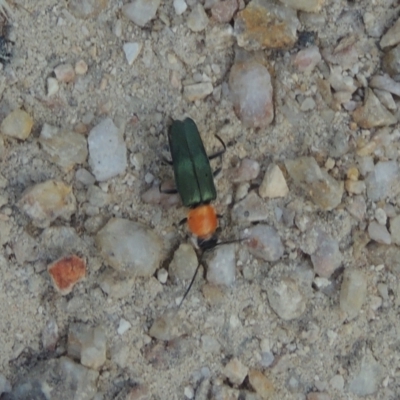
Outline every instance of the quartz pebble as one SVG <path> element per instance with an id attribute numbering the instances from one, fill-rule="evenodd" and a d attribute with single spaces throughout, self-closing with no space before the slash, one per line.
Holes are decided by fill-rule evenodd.
<path id="1" fill-rule="evenodd" d="M 397 195 L 400 191 L 399 176 L 399 169 L 396 161 L 379 161 L 374 167 L 373 171 L 370 172 L 366 178 L 365 181 L 367 189 L 367 194 L 368 198 L 372 201 L 378 201 L 390 197 Z"/>
<path id="2" fill-rule="evenodd" d="M 303 314 L 306 309 L 306 297 L 301 293 L 297 280 L 287 277 L 286 277 L 276 282 L 269 283 L 267 289 L 267 294 L 270 306 L 281 319 L 286 320 L 290 320 L 298 318 Z"/>
<path id="3" fill-rule="evenodd" d="M 251 254 L 258 258 L 271 262 L 279 260 L 284 255 L 284 247 L 278 233 L 274 228 L 264 224 L 258 224 L 256 226 L 246 229 L 240 239 L 244 239 Z"/>
<path id="4" fill-rule="evenodd" d="M 257 222 L 266 220 L 269 216 L 268 208 L 266 203 L 253 191 L 252 191 L 242 200 L 234 205 L 232 209 L 231 214 L 232 220 L 239 223 L 244 222 Z"/>
<path id="5" fill-rule="evenodd" d="M 250 181 L 257 178 L 260 170 L 260 166 L 257 161 L 246 158 L 241 160 L 240 165 L 229 173 L 229 177 L 232 182 L 237 183 L 245 182 Z"/>
<path id="6" fill-rule="evenodd" d="M 270 125 L 274 117 L 273 92 L 270 75 L 267 68 L 256 62 L 246 62 L 236 63 L 231 69 L 229 77 L 229 84 L 235 113 L 244 125 L 250 127 L 264 127 Z"/>
<path id="7" fill-rule="evenodd" d="M 234 31 L 239 46 L 244 48 L 249 51 L 254 50 L 259 50 L 268 48 L 275 49 L 289 48 L 293 46 L 297 40 L 297 29 L 299 26 L 299 21 L 297 18 L 296 11 L 282 4 L 276 3 L 270 0 L 252 0 L 245 9 L 239 12 L 235 18 Z"/>
<path id="8" fill-rule="evenodd" d="M 84 136 L 78 133 L 67 131 L 63 131 L 55 127 L 53 127 L 45 123 L 43 127 L 39 138 L 39 142 L 42 146 L 43 150 L 49 155 L 50 160 L 61 167 L 66 171 L 70 170 L 77 164 L 81 164 L 86 161 L 88 153 L 86 140 Z"/>
<path id="9" fill-rule="evenodd" d="M 174 0 L 173 3 L 173 4 L 175 11 L 176 14 L 179 15 L 183 14 L 186 10 L 187 9 L 187 5 L 185 1 L 186 0 Z"/>
<path id="10" fill-rule="evenodd" d="M 331 397 L 328 395 L 330 394 L 319 392 L 311 392 L 307 394 L 307 400 L 331 400 Z"/>
<path id="11" fill-rule="evenodd" d="M 117 333 L 120 335 L 122 335 L 130 329 L 132 325 L 131 325 L 129 321 L 128 321 L 123 318 L 121 318 L 119 322 L 119 327 L 118 325 Z"/>
<path id="12" fill-rule="evenodd" d="M 388 47 L 390 46 L 397 45 L 400 41 L 400 19 L 397 19 L 397 20 L 394 24 L 385 34 L 382 38 L 380 42 L 381 49 L 382 48 Z"/>
<path id="13" fill-rule="evenodd" d="M 30 115 L 25 111 L 20 109 L 16 109 L 8 115 L 2 122 L 0 126 L 0 130 L 2 134 L 18 139 L 22 140 L 26 140 L 30 134 L 33 126 L 34 121 Z"/>
<path id="14" fill-rule="evenodd" d="M 86 62 L 85 61 L 81 59 L 82 60 L 78 60 L 75 65 L 75 73 L 78 75 L 84 75 L 86 74 L 88 70 L 88 66 Z"/>
<path id="15" fill-rule="evenodd" d="M 263 198 L 272 198 L 285 197 L 289 193 L 289 189 L 286 182 L 285 178 L 280 168 L 276 164 L 271 164 L 268 168 L 265 174 L 262 182 L 259 188 L 259 195 Z"/>
<path id="16" fill-rule="evenodd" d="M 82 323 L 74 323 L 70 325 L 68 336 L 68 342 L 67 346 L 68 355 L 79 358 L 83 366 L 97 370 L 106 362 L 106 337 L 104 329 L 100 326 L 94 327 L 89 326 Z"/>
<path id="17" fill-rule="evenodd" d="M 109 0 L 70 0 L 68 3 L 68 7 L 76 18 L 85 19 L 97 16 L 101 11 L 107 7 Z"/>
<path id="18" fill-rule="evenodd" d="M 317 163 L 313 157 L 300 157 L 294 160 L 287 160 L 285 163 L 286 169 L 296 185 L 300 187 L 311 196 L 311 198 L 317 206 L 324 210 L 331 210 L 337 207 L 341 202 L 344 189 L 344 185 L 343 182 L 339 182 L 329 175 L 325 170 L 321 170 Z"/>
<path id="19" fill-rule="evenodd" d="M 366 92 L 366 96 L 365 100 L 364 105 L 356 109 L 353 113 L 353 118 L 356 123 L 362 128 L 366 129 L 383 126 L 392 125 L 396 123 L 397 121 L 396 117 L 389 112 L 380 102 L 372 90 L 368 88 Z"/>
<path id="20" fill-rule="evenodd" d="M 89 152 L 89 163 L 95 176 L 97 181 L 105 181 L 124 172 L 127 166 L 127 149 L 122 135 L 111 119 L 107 118 L 97 125 L 91 130 L 88 138 Z"/>
<path id="21" fill-rule="evenodd" d="M 184 97 L 189 101 L 193 102 L 197 100 L 202 100 L 213 92 L 213 87 L 212 83 L 208 82 L 200 82 L 202 83 L 193 84 L 185 86 L 184 85 L 183 93 Z"/>
<path id="22" fill-rule="evenodd" d="M 312 72 L 316 66 L 321 60 L 321 55 L 317 46 L 313 46 L 299 51 L 294 58 L 293 63 L 297 68 L 301 72 L 307 73 L 308 74 Z"/>
<path id="23" fill-rule="evenodd" d="M 54 285 L 57 291 L 63 295 L 66 295 L 70 293 L 75 285 L 86 277 L 86 261 L 82 258 L 75 255 L 71 255 L 62 258 L 54 262 L 48 266 L 47 270 L 50 275 Z"/>
<path id="24" fill-rule="evenodd" d="M 360 221 L 364 219 L 366 211 L 366 202 L 363 196 L 354 196 L 351 201 L 346 207 L 347 211 L 354 217 Z"/>
<path id="25" fill-rule="evenodd" d="M 382 225 L 375 221 L 373 221 L 369 224 L 368 228 L 368 232 L 369 236 L 371 239 L 383 244 L 391 244 L 391 236 L 387 229 L 384 225 Z"/>
<path id="26" fill-rule="evenodd" d="M 349 319 L 354 319 L 360 312 L 361 308 L 365 301 L 367 293 L 367 281 L 365 276 L 363 272 L 359 270 L 353 268 L 349 268 L 344 271 L 343 278 L 340 293 L 340 307 L 343 312 L 346 312 Z"/>
<path id="27" fill-rule="evenodd" d="M 378 89 L 374 89 L 374 92 L 377 97 L 382 104 L 383 106 L 392 111 L 394 111 L 398 108 L 393 98 L 392 94 L 387 91 Z"/>
<path id="28" fill-rule="evenodd" d="M 175 252 L 172 260 L 169 266 L 169 273 L 173 281 L 182 280 L 182 281 L 191 279 L 194 274 L 198 264 L 198 261 L 196 253 L 192 245 L 184 243 L 183 242 Z"/>
<path id="29" fill-rule="evenodd" d="M 158 267 L 161 260 L 161 256 L 162 244 L 160 238 L 151 230 L 142 224 L 125 219 L 119 218 L 112 218 L 98 233 L 95 238 L 96 244 L 108 265 L 117 270 L 125 273 L 129 276 L 152 276 Z"/>
<path id="30" fill-rule="evenodd" d="M 156 17 L 157 10 L 162 0 L 135 0 L 130 3 L 126 4 L 122 7 L 122 13 L 130 20 L 140 27 L 144 27 L 151 20 Z"/>
<path id="31" fill-rule="evenodd" d="M 130 43 L 125 43 L 123 46 L 123 50 L 125 54 L 126 59 L 129 65 L 132 65 L 139 55 L 143 45 L 142 43 L 134 42 L 128 42 Z"/>
<path id="32" fill-rule="evenodd" d="M 59 90 L 59 86 L 58 82 L 56 78 L 49 77 L 47 80 L 47 96 L 52 96 L 58 92 Z"/>
<path id="33" fill-rule="evenodd" d="M 247 375 L 248 371 L 248 367 L 247 367 L 241 363 L 239 359 L 235 358 L 233 358 L 226 364 L 223 370 L 223 374 L 227 377 L 232 384 L 237 385 L 241 385 Z"/>
<path id="34" fill-rule="evenodd" d="M 342 259 L 342 255 L 339 249 L 339 245 L 338 241 L 331 237 L 327 234 L 321 230 L 318 230 L 317 243 L 317 248 L 315 252 L 311 255 L 311 259 L 315 273 L 322 277 L 329 278 L 336 269 L 341 265 Z"/>
<path id="35" fill-rule="evenodd" d="M 384 371 L 382 367 L 375 359 L 371 354 L 366 354 L 361 361 L 361 365 L 359 371 L 349 383 L 349 391 L 353 393 L 358 396 L 364 397 L 367 396 L 372 395 L 378 391 Z"/>
<path id="36" fill-rule="evenodd" d="M 223 0 L 225 1 L 218 2 L 211 7 L 211 14 L 214 20 L 218 22 L 223 23 L 230 22 L 238 8 L 239 4 L 238 5 L 238 0 Z"/>
<path id="37" fill-rule="evenodd" d="M 53 180 L 49 180 L 44 182 L 34 185 L 24 191 L 18 203 L 19 208 L 31 218 L 34 225 L 41 228 L 44 228 L 59 217 L 68 221 L 73 213 L 76 211 L 76 200 L 71 187 L 60 181 Z"/>
<path id="38" fill-rule="evenodd" d="M 199 32 L 204 30 L 208 24 L 208 17 L 204 10 L 203 6 L 199 3 L 196 3 L 196 4 L 193 8 L 187 19 L 187 24 L 190 30 L 194 32 Z"/>
<path id="39" fill-rule="evenodd" d="M 226 244 L 216 247 L 212 253 L 208 255 L 207 260 L 207 281 L 212 284 L 218 285 L 231 286 L 235 281 L 235 270 L 236 266 L 235 249 L 235 244 Z"/>
<path id="40" fill-rule="evenodd" d="M 262 399 L 267 400 L 274 397 L 276 393 L 275 394 L 275 389 L 272 380 L 268 379 L 262 372 L 251 368 L 248 374 L 250 384 L 261 398 Z"/>
<path id="41" fill-rule="evenodd" d="M 72 65 L 70 64 L 59 64 L 54 70 L 55 75 L 57 80 L 61 82 L 68 83 L 74 81 L 75 77 L 75 71 Z"/>

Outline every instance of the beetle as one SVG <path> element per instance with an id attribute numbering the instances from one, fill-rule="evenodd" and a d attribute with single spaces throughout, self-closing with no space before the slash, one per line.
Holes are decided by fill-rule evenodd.
<path id="1" fill-rule="evenodd" d="M 189 230 L 195 238 L 198 249 L 202 251 L 199 262 L 191 281 L 183 296 L 179 306 L 183 303 L 193 284 L 201 264 L 204 252 L 217 246 L 218 238 L 216 233 L 218 226 L 218 216 L 214 207 L 211 203 L 217 196 L 214 180 L 214 175 L 218 173 L 220 169 L 213 173 L 209 161 L 220 156 L 226 151 L 226 145 L 219 136 L 215 135 L 224 148 L 208 157 L 198 129 L 194 121 L 190 117 L 182 121 L 174 119 L 168 131 L 168 139 L 172 161 L 167 162 L 173 166 L 176 189 L 162 192 L 167 193 L 174 193 L 178 192 L 182 200 L 183 205 L 189 209 L 187 217 L 182 222 L 187 222 Z"/>
<path id="2" fill-rule="evenodd" d="M 182 200 L 183 205 L 189 208 L 187 218 L 183 221 L 187 222 L 189 231 L 197 238 L 197 245 L 202 251 L 215 247 L 217 243 L 216 231 L 218 226 L 218 216 L 214 207 L 210 203 L 217 198 L 217 194 L 214 182 L 214 176 L 210 164 L 210 160 L 221 156 L 226 150 L 226 146 L 222 139 L 216 136 L 223 146 L 223 149 L 210 156 L 207 155 L 206 151 L 196 124 L 190 117 L 182 121 L 178 120 L 174 120 L 168 132 L 168 138 L 174 173 L 176 189 Z"/>

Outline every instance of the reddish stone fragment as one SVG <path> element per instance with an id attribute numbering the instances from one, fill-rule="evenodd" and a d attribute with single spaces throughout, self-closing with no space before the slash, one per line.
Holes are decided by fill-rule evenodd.
<path id="1" fill-rule="evenodd" d="M 48 271 L 52 279 L 54 286 L 63 296 L 71 292 L 75 284 L 85 278 L 86 272 L 86 261 L 83 259 L 75 255 L 64 257 L 56 261 L 48 266 Z"/>
<path id="2" fill-rule="evenodd" d="M 225 22 L 230 22 L 238 8 L 238 1 L 236 0 L 226 0 L 215 4 L 211 9 L 211 14 L 214 19 L 218 22 L 224 23 Z"/>

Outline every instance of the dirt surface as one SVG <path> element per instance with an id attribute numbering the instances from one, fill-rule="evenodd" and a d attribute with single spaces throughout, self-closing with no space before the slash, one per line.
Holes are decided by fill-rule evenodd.
<path id="1" fill-rule="evenodd" d="M 149 330 L 156 318 L 173 309 L 189 282 L 161 284 L 156 277 L 135 279 L 130 294 L 120 299 L 111 298 L 101 290 L 98 279 L 106 266 L 94 243 L 95 230 L 87 230 L 87 188 L 76 183 L 75 172 L 81 166 L 91 171 L 87 163 L 66 172 L 50 161 L 37 140 L 44 123 L 87 135 L 91 128 L 109 116 L 123 130 L 129 158 L 127 172 L 102 184 L 112 198 L 98 213 L 104 223 L 113 216 L 139 221 L 154 229 L 164 240 L 163 265 L 167 269 L 175 248 L 187 238 L 184 227 L 177 226 L 187 211 L 181 206 L 166 209 L 142 202 L 141 196 L 152 184 L 172 178 L 172 169 L 161 160 L 168 152 L 166 130 L 170 120 L 189 116 L 195 120 L 208 150 L 219 147 L 214 135 L 219 134 L 228 145 L 216 183 L 218 192 L 217 209 L 222 216 L 222 239 L 236 238 L 245 227 L 235 225 L 229 216 L 237 189 L 226 176 L 246 156 L 260 163 L 261 175 L 251 183 L 258 185 L 271 161 L 283 167 L 285 159 L 313 155 L 322 169 L 330 155 L 337 165 L 330 173 L 339 181 L 345 180 L 347 169 L 356 164 L 355 144 L 358 137 L 370 135 L 351 125 L 351 113 L 340 106 L 333 110 L 324 101 L 316 81 L 330 72 L 324 61 L 309 75 L 296 72 L 291 56 L 304 47 L 299 43 L 289 50 L 261 51 L 256 54 L 271 70 L 274 89 L 275 120 L 268 128 L 245 128 L 235 114 L 227 92 L 229 72 L 235 58 L 235 44 L 216 47 L 206 40 L 216 22 L 210 21 L 204 32 L 193 33 L 186 25 L 187 14 L 197 1 L 188 1 L 189 11 L 177 17 L 171 1 L 162 1 L 155 19 L 141 29 L 121 14 L 122 1 L 112 1 L 95 17 L 75 18 L 66 1 L 40 0 L 9 3 L 13 14 L 2 20 L 4 35 L 11 41 L 12 55 L 0 73 L 0 119 L 16 108 L 24 108 L 34 119 L 34 128 L 27 141 L 2 137 L 1 175 L 7 180 L 3 192 L 8 201 L 1 208 L 0 372 L 13 384 L 38 364 L 65 354 L 68 329 L 74 321 L 105 328 L 107 342 L 107 361 L 99 370 L 97 399 L 112 399 L 137 383 L 148 389 L 151 399 L 185 399 L 193 391 L 196 399 L 211 398 L 231 399 L 260 397 L 247 379 L 240 385 L 230 384 L 223 370 L 230 359 L 237 357 L 245 367 L 262 372 L 273 389 L 266 399 L 306 399 L 309 392 L 326 393 L 330 399 L 360 399 L 350 385 L 371 358 L 379 367 L 378 389 L 369 398 L 390 400 L 400 398 L 399 321 L 398 317 L 399 297 L 398 276 L 385 265 L 373 265 L 364 253 L 366 227 L 376 207 L 363 192 L 368 211 L 359 222 L 346 209 L 348 194 L 334 211 L 320 211 L 286 174 L 290 191 L 287 197 L 267 201 L 269 225 L 276 227 L 286 250 L 279 263 L 265 262 L 250 255 L 244 244 L 237 244 L 236 285 L 216 292 L 204 292 L 205 279 L 200 276 L 178 314 L 172 316 L 180 335 L 166 343 L 150 337 Z M 72 185 L 79 207 L 69 223 L 57 220 L 51 226 L 72 226 L 81 241 L 78 247 L 88 263 L 88 277 L 64 297 L 54 290 L 46 268 L 60 254 L 47 251 L 51 230 L 46 237 L 16 205 L 26 187 L 49 179 L 59 179 Z M 380 38 L 370 38 L 364 30 L 363 15 L 368 12 L 376 16 L 386 31 L 398 17 L 395 0 L 362 1 L 327 0 L 319 15 L 300 13 L 301 31 L 311 32 L 320 50 L 336 45 L 341 38 L 356 33 L 365 42 L 356 68 L 368 79 L 380 71 L 382 52 L 378 45 Z M 343 260 L 326 293 L 316 288 L 309 255 L 302 251 L 307 245 L 307 233 L 277 220 L 277 207 L 284 210 L 288 206 L 338 240 Z M 272 310 L 267 297 L 268 288 L 286 276 L 307 287 L 305 312 L 294 320 L 283 320 Z M 367 279 L 367 297 L 358 316 L 350 321 L 338 305 L 343 270 L 350 267 L 361 268 Z M 188 101 L 171 77 L 174 70 L 184 86 L 206 73 L 215 88 L 221 85 L 221 97 L 211 95 L 195 102 Z M 47 79 L 54 76 L 54 67 L 64 63 L 74 64 L 83 59 L 89 70 L 69 83 L 59 82 L 59 90 L 54 96 L 47 96 Z M 36 256 L 18 263 L 14 248 L 25 233 L 36 239 Z M 42 331 L 52 317 L 58 325 L 59 339 L 54 352 L 43 349 Z M 140 54 L 130 67 L 121 46 L 138 41 L 144 44 Z M 333 138 L 340 133 L 350 145 L 346 154 L 331 156 Z M 314 97 L 316 105 L 312 111 L 300 111 L 302 97 Z M 122 317 L 132 325 L 122 336 L 116 332 Z M 389 295 L 379 303 L 378 283 L 386 285 Z M 117 20 L 121 25 L 121 36 L 115 35 Z M 359 100 L 361 105 L 364 90 L 360 87 Z M 273 357 L 268 367 L 263 357 Z M 395 197 L 390 203 L 399 211 Z"/>

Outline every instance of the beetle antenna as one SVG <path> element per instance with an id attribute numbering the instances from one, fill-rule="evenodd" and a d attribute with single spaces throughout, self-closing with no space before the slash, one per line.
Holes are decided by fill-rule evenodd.
<path id="1" fill-rule="evenodd" d="M 195 271 L 195 272 L 188 287 L 185 292 L 179 305 L 178 308 L 179 309 L 187 296 L 190 290 L 193 285 L 199 269 L 202 263 L 202 258 L 204 253 L 202 253 L 200 257 L 200 259 Z"/>

